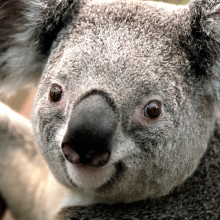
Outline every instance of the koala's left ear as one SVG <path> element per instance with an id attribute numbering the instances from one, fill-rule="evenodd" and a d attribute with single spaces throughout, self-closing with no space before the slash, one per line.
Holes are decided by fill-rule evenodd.
<path id="1" fill-rule="evenodd" d="M 192 68 L 195 72 L 196 76 L 207 74 L 210 67 L 214 65 L 217 59 L 220 58 L 220 0 L 192 0 L 189 5 L 190 11 L 190 33 L 187 38 L 187 39 L 184 43 L 184 47 L 185 49 Z"/>
<path id="2" fill-rule="evenodd" d="M 9 94 L 10 90 L 14 90 L 19 87 L 27 85 L 31 83 L 37 83 L 40 77 L 45 64 L 50 52 L 53 43 L 57 38 L 60 31 L 67 26 L 67 24 L 75 21 L 79 12 L 82 2 L 81 0 L 22 0 L 0 0 L 0 93 Z M 12 89 L 5 88 L 6 85 L 11 85 Z"/>

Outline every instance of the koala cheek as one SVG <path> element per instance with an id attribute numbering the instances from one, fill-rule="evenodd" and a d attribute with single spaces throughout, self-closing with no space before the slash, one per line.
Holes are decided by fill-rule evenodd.
<path id="1" fill-rule="evenodd" d="M 59 145 L 60 146 L 61 146 L 63 139 L 67 130 L 68 125 L 66 123 L 62 125 L 57 133 L 56 137 L 56 141 Z"/>

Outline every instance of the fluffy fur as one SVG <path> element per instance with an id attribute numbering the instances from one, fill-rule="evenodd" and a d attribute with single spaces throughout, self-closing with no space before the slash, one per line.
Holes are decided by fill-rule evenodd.
<path id="1" fill-rule="evenodd" d="M 96 203 L 130 203 L 142 200 L 151 201 L 152 207 L 147 204 L 145 208 L 154 215 L 158 214 L 158 219 L 166 206 L 162 207 L 162 203 L 172 206 L 181 196 L 183 191 L 187 195 L 189 189 L 196 184 L 197 176 L 191 177 L 197 168 L 208 147 L 208 143 L 213 136 L 219 103 L 219 27 L 220 1 L 194 0 L 187 6 L 173 6 L 163 3 L 113 0 L 80 2 L 76 1 L 20 1 L 10 6 L 7 1 L 1 1 L 0 11 L 2 15 L 0 25 L 3 34 L 0 39 L 0 72 L 3 86 L 32 82 L 42 74 L 32 111 L 32 124 L 38 148 L 50 169 L 50 172 L 39 154 L 35 153 L 37 160 L 30 158 L 29 154 L 23 153 L 19 156 L 19 160 L 31 161 L 28 169 L 18 165 L 19 161 L 10 156 L 10 147 L 3 148 L 1 155 L 7 162 L 7 166 L 2 166 L 6 174 L 11 170 L 15 171 L 8 161 L 12 161 L 19 169 L 17 173 L 27 169 L 24 176 L 20 174 L 20 184 L 10 181 L 3 175 L 0 181 L 0 192 L 14 214 L 19 219 L 50 219 L 58 209 L 68 206 L 85 206 Z M 71 164 L 66 159 L 61 148 L 64 137 L 71 122 L 71 116 L 80 104 L 87 98 L 87 104 L 94 95 L 108 101 L 114 113 L 116 126 L 110 143 L 112 150 L 110 160 L 106 166 L 95 169 Z M 156 120 L 143 116 L 143 110 L 152 99 L 161 104 L 161 114 Z M 81 210 L 88 215 L 93 208 L 84 208 L 75 209 L 61 209 L 58 219 L 67 213 L 68 219 L 75 219 L 74 214 Z M 61 87 L 62 98 L 57 103 L 50 100 L 50 89 L 55 84 Z M 176 206 L 176 216 L 180 216 L 182 206 L 187 204 L 181 201 Z M 201 183 L 202 204 L 208 194 Z M 19 128 L 11 115 L 7 114 L 8 122 Z M 35 168 L 37 173 L 43 170 L 44 176 L 31 177 Z M 208 204 L 219 204 L 218 195 Z M 5 134 L 7 140 L 12 131 L 6 127 Z M 43 200 L 47 205 L 42 206 L 38 198 L 43 195 Z M 5 16 L 11 9 L 17 11 L 11 16 Z M 22 145 L 15 150 L 19 155 L 23 148 Z M 26 198 L 21 205 L 15 202 L 22 198 Z M 146 202 L 140 205 L 140 212 L 146 215 L 142 208 Z M 4 141 L 1 145 L 10 146 L 10 142 Z M 182 186 L 171 194 L 167 195 L 181 184 Z M 11 112 L 3 107 L 2 112 Z M 81 110 L 86 112 L 88 105 Z M 13 143 L 20 142 L 18 137 Z M 195 196 L 189 198 L 197 201 Z M 26 138 L 22 143 L 26 146 Z M 208 178 L 208 185 L 212 181 Z M 41 183 L 38 188 L 36 182 Z M 54 190 L 50 194 L 47 190 Z M 215 209 L 210 208 L 210 213 Z M 198 172 L 202 171 L 202 165 Z"/>

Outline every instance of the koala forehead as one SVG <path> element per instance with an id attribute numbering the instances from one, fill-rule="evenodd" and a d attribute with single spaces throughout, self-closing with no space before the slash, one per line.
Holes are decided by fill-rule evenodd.
<path id="1" fill-rule="evenodd" d="M 50 58 L 45 72 L 44 81 L 48 78 L 50 84 L 55 79 L 61 78 L 71 87 L 71 91 L 78 94 L 87 92 L 93 89 L 102 89 L 108 92 L 119 94 L 124 95 L 128 98 L 133 95 L 138 96 L 142 96 L 151 95 L 150 91 L 155 95 L 164 95 L 164 92 L 169 93 L 172 87 L 172 92 L 179 94 L 179 85 L 184 84 L 184 75 L 188 70 L 189 66 L 184 51 L 179 45 L 180 30 L 182 25 L 186 26 L 186 22 L 181 18 L 181 14 L 185 13 L 187 8 L 181 7 L 176 11 L 176 6 L 163 8 L 165 4 L 158 5 L 153 2 L 128 2 L 114 1 L 98 3 L 96 1 L 90 3 L 83 8 L 75 25 L 67 27 L 59 36 L 60 42 L 53 52 Z"/>

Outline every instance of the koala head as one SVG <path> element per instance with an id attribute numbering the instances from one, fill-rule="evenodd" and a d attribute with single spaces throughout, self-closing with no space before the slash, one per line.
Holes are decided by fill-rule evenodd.
<path id="1" fill-rule="evenodd" d="M 44 13 L 47 22 L 43 22 L 47 32 L 36 35 L 39 39 L 35 40 L 45 65 L 36 96 L 32 113 L 33 126 L 39 148 L 55 177 L 63 184 L 74 190 L 108 201 L 128 202 L 164 196 L 181 183 L 194 172 L 206 150 L 208 142 L 214 126 L 219 96 L 219 82 L 218 69 L 220 7 L 219 1 L 209 0 L 194 0 L 187 6 L 173 6 L 163 3 L 132 1 L 109 0 L 84 2 L 77 12 L 71 9 L 76 15 L 68 17 L 69 13 L 67 8 L 62 19 L 66 25 L 58 21 L 54 26 L 50 24 L 50 18 L 55 12 Z M 43 45 L 41 38 L 45 39 L 45 33 L 51 32 L 51 42 Z"/>

